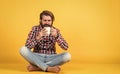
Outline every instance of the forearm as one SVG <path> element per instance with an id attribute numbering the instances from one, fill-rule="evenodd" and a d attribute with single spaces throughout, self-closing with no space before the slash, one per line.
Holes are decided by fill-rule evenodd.
<path id="1" fill-rule="evenodd" d="M 58 38 L 56 39 L 59 46 L 65 50 L 69 49 L 68 48 L 68 44 L 60 34 L 56 37 Z"/>
<path id="2" fill-rule="evenodd" d="M 25 46 L 30 49 L 34 48 L 37 43 L 38 42 L 34 39 L 31 40 L 27 39 Z"/>

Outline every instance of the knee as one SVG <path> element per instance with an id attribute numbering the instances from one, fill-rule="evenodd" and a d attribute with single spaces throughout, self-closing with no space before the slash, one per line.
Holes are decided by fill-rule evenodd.
<path id="1" fill-rule="evenodd" d="M 24 47 L 21 47 L 19 53 L 22 55 L 28 55 L 26 54 L 30 51 L 29 50 L 26 46 L 22 46 Z"/>
<path id="2" fill-rule="evenodd" d="M 65 52 L 63 58 L 65 62 L 66 60 L 66 62 L 71 60 L 71 54 L 67 52 Z"/>

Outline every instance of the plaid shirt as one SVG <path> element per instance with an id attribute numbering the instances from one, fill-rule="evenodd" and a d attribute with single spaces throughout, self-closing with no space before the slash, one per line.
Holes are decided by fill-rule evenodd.
<path id="1" fill-rule="evenodd" d="M 60 47 L 66 50 L 68 49 L 68 44 L 67 43 L 61 35 L 59 30 L 58 29 L 54 27 L 57 31 L 58 35 L 57 33 L 57 37 L 52 36 L 51 34 L 48 36 L 42 36 L 40 40 L 36 40 L 36 35 L 37 35 L 39 31 L 41 31 L 42 28 L 41 25 L 36 26 L 32 27 L 32 29 L 28 35 L 28 38 L 27 38 L 25 46 L 30 49 L 34 48 L 32 49 L 34 49 L 33 52 L 47 54 L 56 54 L 56 46 L 55 48 L 56 41 Z"/>

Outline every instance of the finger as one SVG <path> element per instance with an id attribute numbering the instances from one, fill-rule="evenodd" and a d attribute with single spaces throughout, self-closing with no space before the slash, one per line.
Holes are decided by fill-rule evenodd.
<path id="1" fill-rule="evenodd" d="M 45 33 L 44 32 L 43 36 L 47 36 L 49 34 Z"/>
<path id="2" fill-rule="evenodd" d="M 42 32 L 46 30 L 46 29 L 43 28 L 41 31 Z"/>
<path id="3" fill-rule="evenodd" d="M 51 28 L 51 30 L 54 30 L 54 28 Z"/>

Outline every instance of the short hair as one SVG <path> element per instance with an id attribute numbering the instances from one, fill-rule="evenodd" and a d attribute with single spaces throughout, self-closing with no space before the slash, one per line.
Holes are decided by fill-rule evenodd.
<path id="1" fill-rule="evenodd" d="M 50 16 L 53 22 L 55 19 L 55 18 L 52 12 L 47 10 L 45 10 L 41 12 L 40 15 L 40 20 L 42 20 L 42 17 L 43 15 Z"/>

